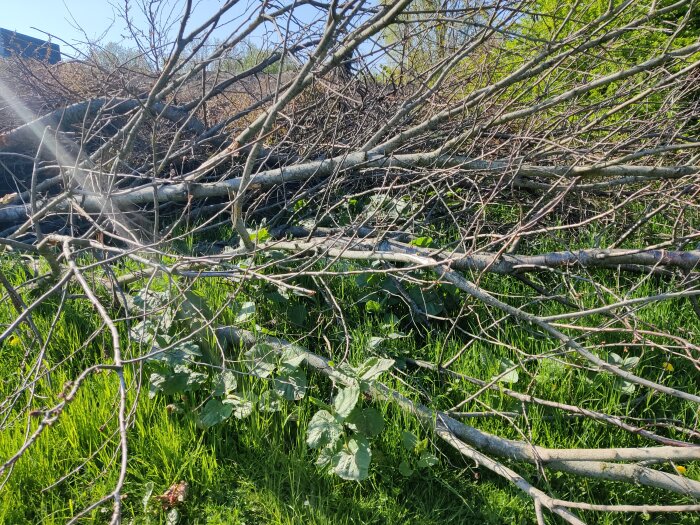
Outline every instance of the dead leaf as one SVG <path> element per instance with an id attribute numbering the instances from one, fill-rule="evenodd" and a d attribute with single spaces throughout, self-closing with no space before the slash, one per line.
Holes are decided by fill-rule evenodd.
<path id="1" fill-rule="evenodd" d="M 183 503 L 186 497 L 188 489 L 188 485 L 186 481 L 181 481 L 174 484 L 161 495 L 155 497 L 155 499 L 159 500 L 165 510 L 171 509 Z"/>

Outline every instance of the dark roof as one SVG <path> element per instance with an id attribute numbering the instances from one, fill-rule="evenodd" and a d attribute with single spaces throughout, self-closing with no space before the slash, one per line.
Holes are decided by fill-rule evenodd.
<path id="1" fill-rule="evenodd" d="M 56 44 L 22 34 L 6 29 L 0 28 L 0 57 L 9 57 L 14 55 L 18 55 L 24 58 L 31 58 L 49 62 L 51 64 L 55 64 L 61 60 L 60 47 Z"/>

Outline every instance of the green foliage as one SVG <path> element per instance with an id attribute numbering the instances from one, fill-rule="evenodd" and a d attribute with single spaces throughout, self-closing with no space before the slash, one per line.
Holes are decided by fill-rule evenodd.
<path id="1" fill-rule="evenodd" d="M 233 405 L 215 398 L 209 400 L 205 405 L 200 414 L 200 422 L 202 426 L 207 427 L 213 426 L 222 422 L 229 418 L 233 412 Z"/>
<path id="2" fill-rule="evenodd" d="M 382 310 L 382 306 L 378 301 L 372 300 L 370 300 L 365 303 L 365 310 L 369 313 L 380 313 Z"/>
<path id="3" fill-rule="evenodd" d="M 255 307 L 255 303 L 249 301 L 242 304 L 240 309 L 236 318 L 236 324 L 244 323 L 252 318 L 255 314 L 256 309 Z"/>
<path id="4" fill-rule="evenodd" d="M 419 237 L 410 241 L 410 245 L 424 248 L 431 247 L 435 244 L 433 238 L 429 237 Z"/>
<path id="5" fill-rule="evenodd" d="M 428 287 L 411 284 L 401 284 L 401 289 L 394 278 L 377 273 L 359 274 L 355 279 L 356 284 L 364 288 L 369 292 L 363 298 L 366 312 L 376 314 L 385 314 L 386 318 L 396 318 L 395 314 L 397 310 L 405 305 L 404 295 L 407 294 L 410 299 L 421 311 L 434 316 L 449 312 L 458 307 L 459 303 L 459 294 L 455 287 L 448 285 L 436 287 Z M 402 333 L 398 331 L 391 331 L 391 334 L 386 336 L 392 339 L 403 337 Z M 379 268 L 378 264 L 372 266 Z"/>
<path id="6" fill-rule="evenodd" d="M 335 414 L 342 420 L 344 420 L 348 417 L 355 407 L 359 398 L 360 392 L 359 384 L 352 384 L 344 388 L 339 391 L 334 400 L 333 406 Z"/>
<path id="7" fill-rule="evenodd" d="M 242 419 L 250 416 L 259 401 L 267 409 L 276 405 L 277 399 L 301 400 L 306 390 L 306 376 L 297 368 L 301 361 L 295 353 L 285 354 L 281 362 L 276 361 L 276 355 L 263 345 L 256 345 L 247 354 L 250 372 L 260 378 L 266 378 L 279 369 L 280 373 L 273 378 L 273 388 L 263 400 L 251 399 L 249 395 L 237 392 L 238 383 L 235 370 L 226 369 L 217 370 L 200 351 L 196 343 L 178 338 L 178 334 L 188 333 L 202 323 L 197 316 L 208 313 L 208 308 L 202 298 L 190 292 L 186 293 L 183 300 L 176 302 L 169 292 L 142 291 L 134 297 L 134 304 L 148 312 L 158 312 L 157 320 L 147 317 L 132 329 L 132 335 L 142 344 L 150 344 L 152 357 L 148 361 L 152 370 L 149 380 L 151 398 L 157 394 L 193 401 L 196 393 L 205 396 L 205 401 L 199 407 L 198 424 L 205 429 L 222 423 L 231 417 Z M 248 322 L 255 314 L 255 303 L 243 302 L 236 316 L 236 323 Z M 180 413 L 183 409 L 177 402 L 172 408 Z"/>
<path id="8" fill-rule="evenodd" d="M 358 434 L 347 440 L 337 453 L 331 457 L 330 462 L 333 472 L 343 479 L 348 480 L 360 481 L 368 477 L 369 467 L 371 460 L 371 451 L 368 442 L 363 436 Z"/>
<path id="9" fill-rule="evenodd" d="M 517 85 L 520 103 L 536 103 L 601 77 L 629 69 L 642 62 L 696 42 L 700 32 L 700 13 L 696 7 L 687 4 L 622 32 L 618 36 L 584 54 L 574 54 L 557 64 L 557 74 L 547 78 L 533 80 L 524 94 L 523 86 Z M 517 35 L 505 40 L 504 45 L 510 56 L 510 63 L 502 62 L 498 73 L 506 77 L 525 62 L 539 55 L 547 46 L 562 43 L 561 52 L 565 53 L 576 46 L 621 28 L 647 16 L 651 11 L 669 6 L 669 1 L 657 2 L 648 0 L 632 2 L 613 17 L 609 16 L 609 8 L 619 9 L 621 3 L 602 0 L 574 3 L 564 0 L 537 0 L 531 4 L 528 15 L 521 18 L 517 26 Z M 604 116 L 609 122 L 624 121 L 625 117 L 645 118 L 645 113 L 658 111 L 666 94 L 660 89 L 609 114 L 605 113 L 616 105 L 615 98 L 619 92 L 629 89 L 638 92 L 655 83 L 655 75 L 647 73 L 646 81 L 630 87 L 627 80 L 615 80 L 589 90 L 578 97 L 578 103 L 591 109 L 579 111 L 567 118 L 572 122 L 591 121 Z M 697 59 L 697 54 L 668 67 L 667 71 L 678 71 Z M 550 110 L 552 115 L 559 115 L 561 108 L 555 107 Z M 506 97 L 513 95 L 514 91 L 507 90 Z M 668 31 L 668 27 L 677 27 L 677 31 Z"/>
<path id="10" fill-rule="evenodd" d="M 335 397 L 332 405 L 317 412 L 310 421 L 307 431 L 307 445 L 313 449 L 319 449 L 316 465 L 332 472 L 344 480 L 362 481 L 368 477 L 371 460 L 371 451 L 368 439 L 379 435 L 384 427 L 383 418 L 377 410 L 370 407 L 364 408 L 359 403 L 362 392 L 368 392 L 381 374 L 389 370 L 394 364 L 393 360 L 373 357 L 367 360 L 358 367 L 353 367 L 345 363 L 337 369 L 348 386 L 340 388 Z"/>
<path id="11" fill-rule="evenodd" d="M 499 362 L 500 368 L 500 373 L 496 376 L 492 377 L 492 380 L 497 380 L 497 381 L 510 384 L 517 383 L 519 379 L 519 375 L 517 371 L 517 366 L 511 359 L 505 358 L 501 358 Z"/>
<path id="12" fill-rule="evenodd" d="M 401 441 L 404 448 L 409 456 L 402 460 L 398 468 L 401 475 L 407 477 L 412 476 L 415 471 L 428 468 L 437 465 L 439 462 L 438 457 L 427 450 L 429 445 L 428 439 L 419 440 L 418 436 L 409 431 L 403 431 L 401 437 Z"/>
<path id="13" fill-rule="evenodd" d="M 636 356 L 632 356 L 622 357 L 616 353 L 612 352 L 608 356 L 608 362 L 626 371 L 630 371 L 636 367 L 639 364 L 640 358 Z M 615 387 L 620 390 L 621 393 L 628 395 L 634 394 L 636 385 L 619 377 L 615 377 Z"/>
<path id="14" fill-rule="evenodd" d="M 267 228 L 261 227 L 256 230 L 250 233 L 250 237 L 253 242 L 257 244 L 259 243 L 263 243 L 270 239 L 270 234 Z"/>

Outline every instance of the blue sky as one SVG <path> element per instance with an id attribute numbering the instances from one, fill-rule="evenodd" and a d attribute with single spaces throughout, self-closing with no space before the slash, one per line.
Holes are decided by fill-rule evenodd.
<path id="1" fill-rule="evenodd" d="M 125 32 L 125 25 L 114 6 L 122 5 L 124 0 L 0 0 L 0 27 L 39 38 L 46 38 L 44 31 L 81 48 L 86 38 L 93 42 L 100 38 L 100 43 L 116 42 L 131 48 L 128 40 L 124 40 L 122 36 Z M 211 16 L 215 9 L 222 4 L 222 0 L 201 0 L 193 2 L 196 6 L 191 20 L 192 26 L 204 20 L 206 15 Z M 248 0 L 242 2 L 233 9 L 229 18 L 239 16 L 249 7 L 258 5 L 259 0 Z M 181 12 L 183 0 L 169 0 L 172 5 L 176 5 L 176 11 Z M 64 54 L 72 54 L 68 48 L 58 40 L 53 40 L 60 45 Z M 138 11 L 134 8 L 132 12 L 138 22 L 143 23 L 143 16 L 139 16 Z M 221 33 L 225 32 L 227 28 L 221 28 Z"/>
<path id="2" fill-rule="evenodd" d="M 69 42 L 86 40 L 84 36 L 76 27 L 76 22 L 85 29 L 90 39 L 96 39 L 115 21 L 115 25 L 108 34 L 108 40 L 119 41 L 124 27 L 122 22 L 116 18 L 113 8 L 107 0 L 2 0 L 0 26 L 15 31 L 39 38 L 46 37 L 39 30 L 43 30 Z"/>
<path id="3" fill-rule="evenodd" d="M 0 0 L 0 27 L 38 38 L 48 39 L 47 34 L 53 35 L 52 41 L 60 45 L 63 59 L 80 58 L 81 52 L 86 50 L 86 41 L 103 45 L 113 42 L 128 48 L 135 48 L 133 39 L 129 38 L 126 26 L 119 13 L 126 0 Z M 226 38 L 242 24 L 247 26 L 251 14 L 257 12 L 261 0 L 242 0 L 224 16 L 213 36 L 213 40 Z M 189 30 L 198 26 L 214 13 L 226 0 L 194 0 L 194 11 L 188 25 Z M 326 14 L 310 6 L 304 6 L 294 10 L 294 16 L 303 23 L 320 20 L 322 24 Z M 278 34 L 269 23 L 255 31 L 249 39 L 261 45 L 266 41 L 278 42 Z M 173 21 L 178 23 L 186 0 L 161 0 L 161 5 L 172 7 Z M 128 0 L 132 7 L 130 13 L 142 30 L 146 27 L 145 18 L 137 7 L 144 0 Z M 285 25 L 283 19 L 279 28 L 283 30 Z M 294 31 L 295 24 L 290 29 Z"/>

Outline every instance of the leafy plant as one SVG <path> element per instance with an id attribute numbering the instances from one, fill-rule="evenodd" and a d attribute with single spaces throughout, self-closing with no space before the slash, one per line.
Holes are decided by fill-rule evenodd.
<path id="1" fill-rule="evenodd" d="M 306 395 L 308 384 L 305 372 L 298 367 L 304 362 L 304 353 L 303 349 L 293 346 L 286 347 L 281 353 L 266 343 L 258 343 L 245 353 L 247 367 L 252 375 L 263 379 L 272 378 L 271 383 L 272 387 L 261 400 L 261 408 L 266 410 L 277 409 L 279 400 L 298 401 Z"/>
<path id="2" fill-rule="evenodd" d="M 382 305 L 378 301 L 372 300 L 370 300 L 365 303 L 365 308 L 366 312 L 371 313 L 380 313 L 382 310 Z"/>
<path id="3" fill-rule="evenodd" d="M 195 341 L 183 340 L 182 335 L 195 330 L 208 314 L 206 301 L 190 291 L 177 301 L 169 291 L 163 292 L 142 291 L 134 299 L 134 303 L 150 315 L 131 329 L 132 338 L 144 345 L 149 345 L 151 357 L 148 361 L 151 370 L 149 395 L 153 398 L 158 392 L 168 396 L 182 396 L 202 391 L 206 396 L 198 417 L 198 424 L 205 428 L 213 426 L 233 417 L 240 419 L 250 416 L 255 405 L 254 401 L 236 392 L 238 384 L 235 371 L 224 367 L 213 368 Z M 247 301 L 240 308 L 236 321 L 241 323 L 250 319 L 255 313 L 255 304 Z M 169 405 L 169 413 L 182 412 L 182 407 L 176 403 Z"/>
<path id="4" fill-rule="evenodd" d="M 425 469 L 436 465 L 439 461 L 435 455 L 428 451 L 428 447 L 429 443 L 427 438 L 421 440 L 413 433 L 409 431 L 402 431 L 402 445 L 410 455 L 399 464 L 399 473 L 405 477 L 409 477 L 417 470 Z"/>
<path id="5" fill-rule="evenodd" d="M 372 407 L 362 407 L 360 401 L 361 393 L 369 391 L 378 377 L 393 366 L 394 360 L 372 357 L 356 368 L 346 364 L 339 366 L 337 370 L 345 378 L 347 385 L 338 391 L 331 405 L 315 413 L 308 426 L 306 440 L 309 447 L 320 450 L 315 465 L 326 469 L 346 480 L 360 481 L 368 477 L 371 460 L 371 451 L 369 439 L 379 435 L 385 426 L 381 413 Z"/>
<path id="6" fill-rule="evenodd" d="M 253 242 L 257 244 L 265 242 L 270 239 L 270 235 L 269 230 L 265 227 L 261 227 L 256 230 L 250 232 L 250 237 Z"/>
<path id="7" fill-rule="evenodd" d="M 641 357 L 633 356 L 622 357 L 616 353 L 612 352 L 608 356 L 608 362 L 626 371 L 630 371 L 638 365 Z M 636 386 L 634 383 L 625 380 L 619 377 L 615 378 L 614 386 L 623 394 L 630 395 L 634 393 Z"/>
<path id="8" fill-rule="evenodd" d="M 492 380 L 496 380 L 499 382 L 511 384 L 517 383 L 519 379 L 519 375 L 517 369 L 516 370 L 517 364 L 510 359 L 504 357 L 499 360 L 500 373 L 497 375 L 492 377 Z"/>
<path id="9" fill-rule="evenodd" d="M 409 244 L 413 246 L 426 248 L 434 246 L 434 241 L 432 237 L 426 236 L 422 236 L 424 237 L 419 237 L 411 240 Z"/>

